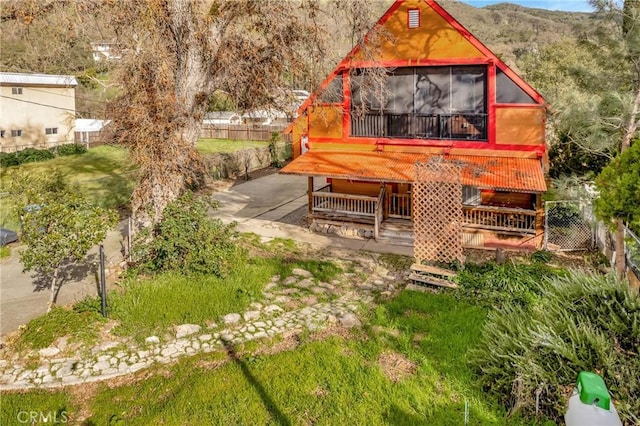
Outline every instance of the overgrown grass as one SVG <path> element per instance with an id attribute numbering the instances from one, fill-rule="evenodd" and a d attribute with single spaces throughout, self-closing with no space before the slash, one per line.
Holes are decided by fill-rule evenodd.
<path id="1" fill-rule="evenodd" d="M 99 327 L 103 320 L 99 313 L 95 311 L 80 309 L 68 309 L 61 307 L 55 307 L 47 314 L 36 318 L 27 323 L 26 327 L 19 339 L 14 345 L 17 350 L 28 349 L 41 349 L 49 346 L 58 338 L 65 335 L 70 337 L 72 341 L 76 341 L 88 344 L 96 340 Z"/>
<path id="2" fill-rule="evenodd" d="M 262 141 L 249 141 L 225 139 L 213 139 L 203 138 L 198 140 L 196 147 L 197 151 L 203 154 L 236 152 L 244 149 L 253 148 L 267 148 L 270 142 Z"/>
<path id="3" fill-rule="evenodd" d="M 77 409 L 71 402 L 71 396 L 65 392 L 51 392 L 44 390 L 36 390 L 25 393 L 7 393 L 3 392 L 0 407 L 0 424 L 3 425 L 35 424 L 39 425 L 44 424 L 60 424 L 67 423 L 68 416 Z M 35 417 L 30 419 L 31 413 L 35 413 Z M 35 419 L 36 423 L 32 423 L 31 419 Z M 49 420 L 43 420 L 46 416 Z M 57 423 L 53 421 L 57 419 Z"/>
<path id="4" fill-rule="evenodd" d="M 0 174 L 0 186 L 6 186 L 12 174 L 23 172 L 29 174 L 49 173 L 54 170 L 58 171 L 71 183 L 78 183 L 81 189 L 92 203 L 107 208 L 117 208 L 126 204 L 130 198 L 134 186 L 135 166 L 127 160 L 127 151 L 123 148 L 108 146 L 102 146 L 90 149 L 86 154 L 59 157 L 43 162 L 24 164 L 19 166 L 3 168 Z M 9 197 L 5 197 L 0 204 L 0 225 L 15 230 L 19 229 L 19 218 L 14 215 L 15 205 Z"/>
<path id="5" fill-rule="evenodd" d="M 527 424 L 518 418 L 507 418 L 495 399 L 484 394 L 475 382 L 467 363 L 468 350 L 478 343 L 481 327 L 487 312 L 485 308 L 459 301 L 447 294 L 425 294 L 408 292 L 379 307 L 369 318 L 372 324 L 348 336 L 303 341 L 297 349 L 269 356 L 252 354 L 234 356 L 221 366 L 221 354 L 205 354 L 182 360 L 171 366 L 159 366 L 148 379 L 124 386 L 100 385 L 96 395 L 89 400 L 86 412 L 91 413 L 88 419 L 77 419 L 78 410 L 71 413 L 73 421 L 91 424 L 166 425 L 201 424 L 279 424 L 464 425 L 464 404 L 469 403 L 470 425 Z M 390 366 L 379 363 L 381 355 L 393 353 L 416 365 L 414 371 L 394 382 L 384 373 Z M 31 393 L 13 398 L 28 402 Z M 61 392 L 52 394 L 52 402 L 61 397 Z"/>

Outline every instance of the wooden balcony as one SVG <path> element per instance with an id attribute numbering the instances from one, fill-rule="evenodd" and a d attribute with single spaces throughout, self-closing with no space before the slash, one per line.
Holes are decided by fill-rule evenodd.
<path id="1" fill-rule="evenodd" d="M 462 113 L 454 114 L 396 114 L 383 111 L 379 113 L 370 113 L 359 116 L 351 115 L 351 128 L 352 136 L 369 137 L 384 137 L 404 139 L 434 139 L 487 141 L 487 114 Z"/>

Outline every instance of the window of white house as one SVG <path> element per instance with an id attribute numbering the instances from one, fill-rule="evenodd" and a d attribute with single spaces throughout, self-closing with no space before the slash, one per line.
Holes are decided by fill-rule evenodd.
<path id="1" fill-rule="evenodd" d="M 18 130 L 11 130 L 11 137 L 21 137 L 22 135 L 22 130 L 20 129 Z"/>
<path id="2" fill-rule="evenodd" d="M 58 134 L 58 128 L 46 128 L 45 130 L 45 134 L 47 135 L 51 135 Z"/>
<path id="3" fill-rule="evenodd" d="M 6 131 L 4 130 L 0 130 L 0 138 L 5 138 L 6 136 Z"/>
<path id="4" fill-rule="evenodd" d="M 12 87 L 12 94 L 15 95 L 19 95 L 23 94 L 23 88 L 19 87 Z"/>
<path id="5" fill-rule="evenodd" d="M 418 9 L 410 9 L 412 10 L 408 10 L 408 28 L 412 29 L 417 28 L 419 28 L 420 24 L 420 10 Z"/>

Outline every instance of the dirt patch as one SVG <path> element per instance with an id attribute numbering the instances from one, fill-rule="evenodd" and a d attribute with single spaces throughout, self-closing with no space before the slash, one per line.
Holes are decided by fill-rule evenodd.
<path id="1" fill-rule="evenodd" d="M 81 386 L 70 386 L 65 389 L 78 409 L 73 415 L 73 420 L 76 424 L 80 424 L 92 415 L 90 408 L 91 403 L 97 394 L 99 385 L 98 383 L 88 383 Z"/>
<path id="2" fill-rule="evenodd" d="M 396 383 L 411 375 L 415 374 L 417 369 L 417 365 L 401 354 L 396 352 L 386 351 L 379 356 L 377 361 L 386 376 L 394 383 Z"/>

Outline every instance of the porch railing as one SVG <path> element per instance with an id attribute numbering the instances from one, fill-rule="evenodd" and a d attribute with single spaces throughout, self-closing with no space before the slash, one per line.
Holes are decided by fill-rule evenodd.
<path id="1" fill-rule="evenodd" d="M 536 212 L 532 210 L 517 209 L 509 208 L 486 206 L 463 206 L 463 212 L 464 222 L 463 226 L 477 228 L 501 231 L 510 231 L 514 232 L 535 234 L 536 230 Z"/>
<path id="2" fill-rule="evenodd" d="M 386 190 L 384 186 L 381 186 L 378 198 L 377 199 L 375 211 L 374 232 L 374 239 L 378 240 L 380 232 L 380 227 L 384 219 L 384 203 Z"/>
<path id="3" fill-rule="evenodd" d="M 386 196 L 387 209 L 388 217 L 394 218 L 407 219 L 411 219 L 411 213 L 412 209 L 411 200 L 411 194 L 401 194 L 393 193 Z"/>
<path id="4" fill-rule="evenodd" d="M 313 212 L 326 212 L 342 214 L 350 214 L 371 217 L 375 217 L 375 214 L 378 197 L 324 192 L 312 192 Z"/>
<path id="5" fill-rule="evenodd" d="M 351 130 L 352 136 L 401 138 L 414 139 L 455 139 L 487 141 L 487 114 L 464 113 L 448 114 L 398 114 L 381 112 L 379 113 L 370 113 L 359 116 L 352 114 L 351 119 Z"/>

